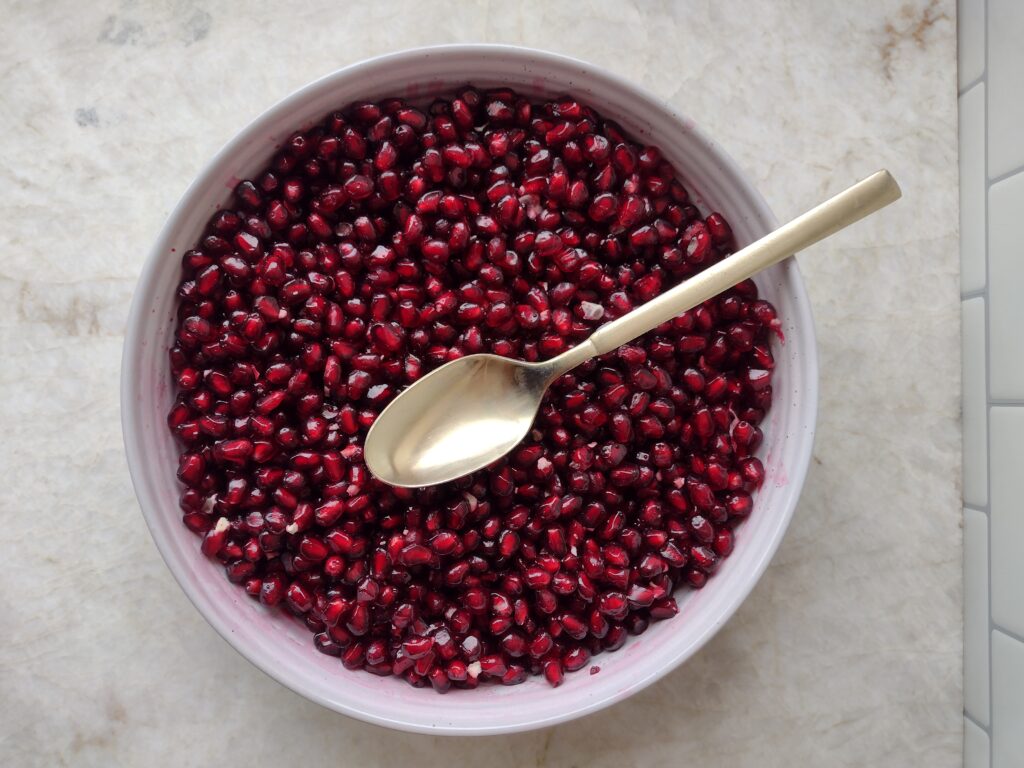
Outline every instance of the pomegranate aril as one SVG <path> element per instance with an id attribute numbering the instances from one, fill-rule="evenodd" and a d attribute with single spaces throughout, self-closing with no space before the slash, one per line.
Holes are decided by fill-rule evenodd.
<path id="1" fill-rule="evenodd" d="M 564 680 L 564 674 L 562 665 L 560 660 L 556 659 L 553 659 L 543 662 L 543 673 L 546 680 L 552 687 L 558 687 Z"/>
<path id="2" fill-rule="evenodd" d="M 589 651 L 583 646 L 576 646 L 564 654 L 562 658 L 562 665 L 565 670 L 571 672 L 581 669 L 590 661 L 591 655 Z"/>
<path id="3" fill-rule="evenodd" d="M 725 219 L 720 213 L 715 212 L 711 214 L 704 220 L 713 242 L 720 245 L 728 244 L 731 240 L 732 236 L 732 231 Z"/>
<path id="4" fill-rule="evenodd" d="M 480 657 L 479 662 L 482 673 L 494 677 L 502 677 L 508 670 L 506 663 L 500 655 L 496 654 L 489 654 Z"/>

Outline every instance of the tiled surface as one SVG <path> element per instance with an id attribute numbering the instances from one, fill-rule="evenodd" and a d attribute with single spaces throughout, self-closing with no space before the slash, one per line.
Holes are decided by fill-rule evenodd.
<path id="1" fill-rule="evenodd" d="M 985 725 L 989 724 L 989 648 L 988 521 L 984 513 L 973 509 L 964 509 L 964 701 L 966 712 L 977 721 Z"/>
<path id="2" fill-rule="evenodd" d="M 991 411 L 991 564 L 992 618 L 996 625 L 1006 628 L 1020 636 L 1024 636 L 1024 453 L 1021 448 L 1024 435 L 1024 407 L 994 407 Z"/>
<path id="3" fill-rule="evenodd" d="M 964 730 L 964 768 L 990 768 L 990 746 L 988 734 L 981 727 L 965 717 Z"/>
<path id="4" fill-rule="evenodd" d="M 1024 768 L 1024 643 L 997 630 L 992 633 L 993 697 L 993 718 L 991 735 L 992 749 L 992 768 Z"/>
<path id="5" fill-rule="evenodd" d="M 1024 400 L 1024 303 L 1021 299 L 1021 291 L 1024 286 L 1024 172 L 1018 174 L 992 185 L 989 192 L 989 246 L 988 257 L 990 277 L 990 394 L 995 399 Z M 1019 89 L 1019 99 L 1024 105 L 1024 81 Z M 1019 141 L 1024 147 L 1024 128 L 1021 128 Z"/>
<path id="6" fill-rule="evenodd" d="M 999 177 L 1024 165 L 1024 140 L 1021 135 L 1024 117 L 1024 92 L 1021 79 L 1024 74 L 1024 45 L 1021 40 L 1024 29 L 1024 3 L 1019 0 L 988 0 L 987 34 L 988 38 L 986 78 L 989 90 L 988 119 L 988 166 L 990 178 Z"/>
<path id="7" fill-rule="evenodd" d="M 1024 283 L 1024 43 L 1024 0 L 958 0 L 960 160 L 963 403 L 964 585 L 964 686 L 965 712 L 964 765 L 1024 768 L 1024 300 L 1020 299 Z"/>
<path id="8" fill-rule="evenodd" d="M 958 74 L 959 88 L 962 90 L 982 76 L 985 63 L 985 50 L 984 37 L 985 31 L 984 0 L 958 0 L 957 29 L 959 60 L 960 64 Z"/>
<path id="9" fill-rule="evenodd" d="M 962 392 L 963 448 L 963 492 L 965 504 L 981 508 L 987 503 L 988 489 L 987 400 L 985 354 L 985 298 L 978 297 L 962 302 L 962 350 L 963 372 Z"/>
<path id="10" fill-rule="evenodd" d="M 961 290 L 964 294 L 982 290 L 985 285 L 985 191 L 986 183 L 984 145 L 984 129 L 985 84 L 978 83 L 961 96 L 959 107 L 960 207 Z"/>

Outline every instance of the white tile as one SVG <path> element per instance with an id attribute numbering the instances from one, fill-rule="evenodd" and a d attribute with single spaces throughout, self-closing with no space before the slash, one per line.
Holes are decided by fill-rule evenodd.
<path id="1" fill-rule="evenodd" d="M 991 731 L 992 751 L 992 768 L 1022 768 L 1024 764 L 1024 644 L 997 630 L 992 632 L 993 684 L 993 719 Z"/>
<path id="2" fill-rule="evenodd" d="M 962 89 L 983 75 L 985 60 L 985 0 L 958 0 L 957 7 L 958 78 L 959 88 Z"/>
<path id="3" fill-rule="evenodd" d="M 959 98 L 960 240 L 961 270 L 961 291 L 965 293 L 984 288 L 986 277 L 985 240 L 985 188 L 986 184 L 985 165 L 985 115 L 984 84 L 980 82 Z"/>
<path id="4" fill-rule="evenodd" d="M 990 748 L 988 734 L 973 722 L 965 718 L 964 725 L 964 768 L 989 768 L 990 764 L 989 752 Z"/>
<path id="5" fill-rule="evenodd" d="M 965 504 L 982 507 L 987 503 L 988 491 L 987 400 L 985 346 L 985 307 L 983 298 L 979 297 L 962 302 L 962 356 L 963 376 L 962 380 L 963 464 L 963 494 Z"/>
<path id="6" fill-rule="evenodd" d="M 991 488 L 990 529 L 990 558 L 992 618 L 995 623 L 1023 637 L 1024 635 L 1024 516 L 1024 406 L 992 407 L 990 414 Z"/>
<path id="7" fill-rule="evenodd" d="M 1021 292 L 1024 287 L 1024 174 L 1017 174 L 992 186 L 989 191 L 988 267 L 989 273 L 989 362 L 990 394 L 995 399 L 1024 399 L 1024 339 L 1021 334 L 1024 327 L 1024 302 L 1021 298 Z M 1024 105 L 1024 66 L 1021 75 L 1022 87 L 1020 101 Z M 1024 124 L 1019 135 L 1024 147 Z"/>
<path id="8" fill-rule="evenodd" d="M 964 682 L 964 704 L 966 712 L 974 719 L 986 725 L 989 721 L 989 612 L 988 589 L 989 578 L 988 565 L 988 522 L 985 514 L 976 510 L 964 509 L 964 662 L 963 666 Z"/>
<path id="9" fill-rule="evenodd" d="M 1021 127 L 1024 123 L 1024 99 L 1022 95 L 1022 79 L 1024 72 L 1024 3 L 1019 0 L 989 0 L 987 25 L 988 33 L 988 57 L 986 79 L 989 88 L 988 111 L 988 170 L 990 178 L 1000 176 L 1024 165 L 1024 142 L 1021 135 Z"/>

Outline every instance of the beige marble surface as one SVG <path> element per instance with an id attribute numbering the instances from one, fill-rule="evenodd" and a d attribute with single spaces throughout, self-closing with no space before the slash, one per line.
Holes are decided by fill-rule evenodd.
<path id="1" fill-rule="evenodd" d="M 726 766 L 958 765 L 961 733 L 960 468 L 954 33 L 953 0 L 608 2 L 390 2 L 216 3 L 211 0 L 8 2 L 0 47 L 0 407 L 0 508 L 0 764 L 5 766 L 276 765 Z M 904 202 L 801 259 L 818 324 L 823 373 L 818 440 L 813 465 L 795 521 L 767 575 L 727 627 L 693 660 L 632 700 L 581 721 L 526 735 L 462 740 L 397 734 L 335 715 L 294 695 L 250 666 L 211 630 L 179 591 L 152 544 L 137 508 L 122 455 L 117 384 L 121 343 L 129 297 L 149 245 L 185 186 L 218 147 L 266 106 L 312 78 L 363 57 L 418 44 L 474 41 L 523 43 L 585 57 L 644 84 L 696 119 L 745 166 L 781 219 L 880 166 L 889 166 L 906 190 Z"/>

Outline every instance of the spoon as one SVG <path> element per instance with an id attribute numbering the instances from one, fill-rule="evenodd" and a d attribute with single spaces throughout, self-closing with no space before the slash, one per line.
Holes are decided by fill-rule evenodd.
<path id="1" fill-rule="evenodd" d="M 778 262 L 852 224 L 900 198 L 900 187 L 886 170 L 881 170 L 634 310 L 600 327 L 587 340 L 547 361 L 530 363 L 489 354 L 474 354 L 447 363 L 406 388 L 382 412 L 369 430 L 364 447 L 364 458 L 371 473 L 388 484 L 403 487 L 423 487 L 449 481 L 485 467 L 513 449 L 527 435 L 546 390 L 554 380 L 589 359 L 611 351 Z"/>

